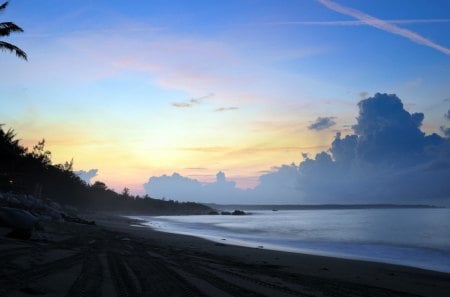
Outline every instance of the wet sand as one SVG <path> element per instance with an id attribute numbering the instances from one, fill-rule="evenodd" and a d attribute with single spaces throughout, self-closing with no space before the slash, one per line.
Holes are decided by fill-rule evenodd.
<path id="1" fill-rule="evenodd" d="M 95 215 L 96 226 L 71 223 L 47 223 L 41 231 L 35 232 L 31 240 L 15 240 L 3 237 L 0 233 L 0 296 L 185 296 L 376 296 L 447 296 L 450 291 L 450 274 L 393 265 L 266 250 L 262 248 L 250 248 L 227 245 L 226 241 L 217 243 L 193 237 L 159 232 L 143 227 L 136 227 L 138 222 L 119 217 Z"/>

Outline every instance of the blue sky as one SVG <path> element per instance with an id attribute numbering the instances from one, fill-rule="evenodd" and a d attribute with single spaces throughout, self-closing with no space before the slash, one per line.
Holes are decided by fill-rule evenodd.
<path id="1" fill-rule="evenodd" d="M 214 180 L 217 172 L 222 170 L 241 187 L 255 187 L 260 173 L 278 165 L 299 162 L 301 152 L 316 153 L 327 147 L 338 130 L 348 134 L 357 114 L 357 102 L 377 92 L 395 93 L 402 99 L 408 112 L 425 112 L 422 131 L 439 133 L 439 127 L 445 124 L 444 115 L 450 105 L 450 58 L 450 5 L 448 1 L 261 1 L 42 1 L 36 2 L 14 0 L 0 16 L 2 21 L 13 20 L 26 31 L 7 38 L 29 53 L 29 62 L 20 61 L 13 55 L 4 52 L 0 58 L 3 70 L 0 74 L 0 118 L 2 123 L 17 130 L 25 145 L 32 145 L 44 136 L 56 162 L 62 162 L 73 157 L 77 169 L 99 169 L 97 177 L 118 190 L 128 185 L 135 192 L 142 192 L 142 185 L 151 176 L 176 172 L 205 181 Z M 333 117 L 336 125 L 320 131 L 307 129 L 318 117 Z M 358 14 L 369 15 L 381 21 L 381 29 L 370 19 L 363 22 L 353 15 Z M 407 30 L 400 35 L 392 31 Z"/>

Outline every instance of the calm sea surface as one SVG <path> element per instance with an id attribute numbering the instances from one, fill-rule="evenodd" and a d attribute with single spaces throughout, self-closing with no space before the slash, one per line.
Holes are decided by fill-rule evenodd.
<path id="1" fill-rule="evenodd" d="M 398 264 L 446 272 L 450 273 L 450 209 L 368 209 L 346 210 L 303 210 L 281 211 L 254 211 L 249 216 L 163 216 L 155 217 L 145 216 L 133 217 L 147 221 L 146 225 L 161 231 L 175 233 L 192 235 L 224 243 L 278 250 L 374 261 Z"/>

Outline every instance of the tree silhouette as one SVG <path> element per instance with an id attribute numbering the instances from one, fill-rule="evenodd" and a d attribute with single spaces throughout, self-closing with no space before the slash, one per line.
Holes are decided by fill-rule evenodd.
<path id="1" fill-rule="evenodd" d="M 10 192 L 18 194 L 31 194 L 38 198 L 49 198 L 63 205 L 70 205 L 87 210 L 94 210 L 114 211 L 124 213 L 140 213 L 161 215 L 166 214 L 193 214 L 208 213 L 212 210 L 206 206 L 196 203 L 180 203 L 173 201 L 164 201 L 147 197 L 139 198 L 130 194 L 130 190 L 125 187 L 121 195 L 110 188 L 103 182 L 97 181 L 91 186 L 84 182 L 72 171 L 73 165 L 73 160 L 60 164 L 52 164 L 50 151 L 45 148 L 45 139 L 40 141 L 30 150 L 21 146 L 13 129 L 3 130 L 4 125 L 0 124 L 0 193 Z"/>
<path id="2" fill-rule="evenodd" d="M 12 33 L 16 33 L 23 32 L 23 29 L 12 22 L 4 22 L 0 23 L 0 37 L 4 37 L 8 36 Z M 10 43 L 2 41 L 0 41 L 0 50 L 5 51 L 9 51 L 16 54 L 16 56 L 25 60 L 27 60 L 27 54 L 22 50 L 18 47 Z M 9 2 L 7 1 L 0 5 L 0 12 L 3 10 L 8 6 Z"/>

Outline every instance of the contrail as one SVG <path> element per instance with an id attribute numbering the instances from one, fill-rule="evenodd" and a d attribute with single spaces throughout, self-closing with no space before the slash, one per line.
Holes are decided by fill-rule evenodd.
<path id="1" fill-rule="evenodd" d="M 401 28 L 393 24 L 369 15 L 365 13 L 355 9 L 343 6 L 329 0 L 316 0 L 320 3 L 330 9 L 345 15 L 353 17 L 366 24 L 391 33 L 405 37 L 418 44 L 424 45 L 430 47 L 439 51 L 445 54 L 450 55 L 450 49 L 435 43 L 432 41 L 416 33 L 406 29 Z"/>
<path id="2" fill-rule="evenodd" d="M 327 26 L 363 26 L 370 25 L 366 22 L 360 21 L 287 21 L 283 22 L 270 22 L 264 24 L 271 25 L 306 25 Z M 450 23 L 450 19 L 412 19 L 408 20 L 381 20 L 390 24 L 408 24 L 431 23 Z"/>

